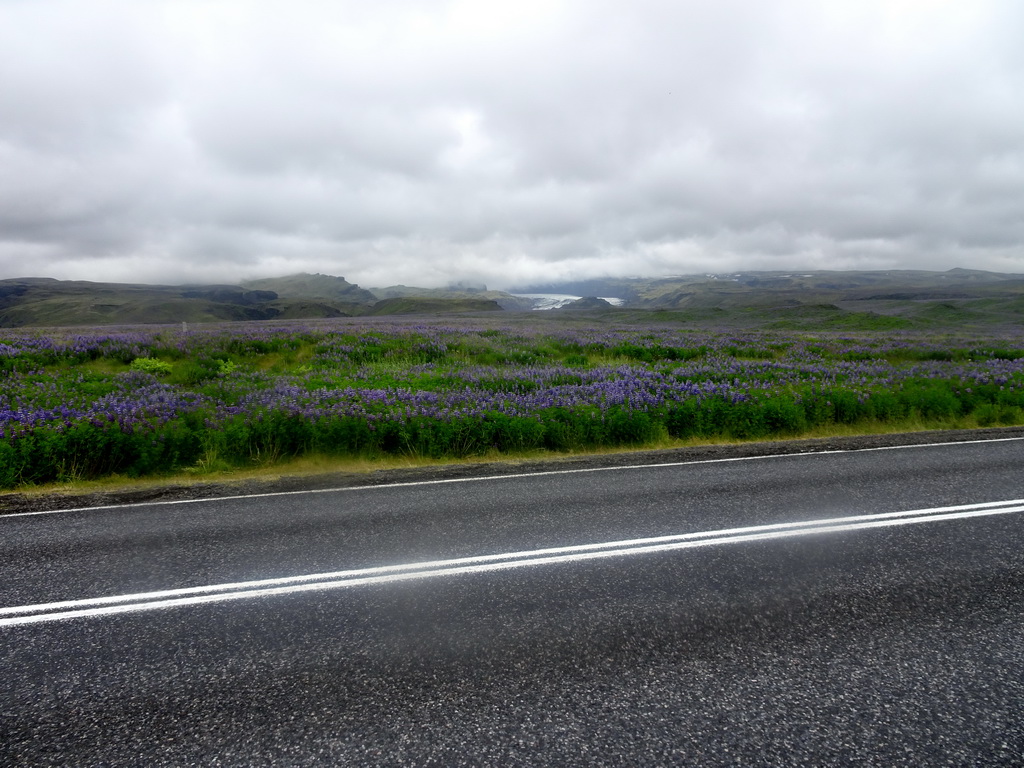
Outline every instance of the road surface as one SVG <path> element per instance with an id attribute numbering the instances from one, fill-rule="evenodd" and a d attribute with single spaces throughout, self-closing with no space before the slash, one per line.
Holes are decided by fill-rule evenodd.
<path id="1" fill-rule="evenodd" d="M 789 765 L 808 764 L 947 765 L 1024 763 L 1024 439 L 572 471 L 30 514 L 0 516 L 0 765 Z"/>

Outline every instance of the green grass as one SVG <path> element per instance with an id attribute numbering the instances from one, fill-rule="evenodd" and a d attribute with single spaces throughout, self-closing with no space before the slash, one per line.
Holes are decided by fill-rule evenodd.
<path id="1" fill-rule="evenodd" d="M 782 439 L 848 430 L 861 434 L 907 429 L 1010 425 L 1024 422 L 1024 336 L 1011 334 L 973 337 L 823 331 L 802 334 L 729 332 L 692 334 L 653 326 L 612 325 L 569 332 L 558 322 L 510 327 L 447 319 L 444 324 L 338 323 L 320 327 L 253 327 L 202 334 L 161 329 L 150 333 L 99 334 L 89 343 L 73 333 L 64 344 L 37 336 L 11 337 L 0 358 L 7 374 L 0 382 L 0 486 L 73 481 L 113 474 L 143 477 L 187 470 L 193 477 L 272 468 L 302 456 L 332 455 L 341 460 L 459 461 L 478 457 L 662 447 L 699 441 Z M 813 311 L 843 316 L 834 306 Z"/>

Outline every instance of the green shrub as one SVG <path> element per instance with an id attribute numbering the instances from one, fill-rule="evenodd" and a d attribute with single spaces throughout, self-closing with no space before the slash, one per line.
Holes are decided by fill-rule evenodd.
<path id="1" fill-rule="evenodd" d="M 134 358 L 130 364 L 130 370 L 139 371 L 156 376 L 167 376 L 171 374 L 173 367 L 171 364 L 154 358 L 146 357 Z"/>
<path id="2" fill-rule="evenodd" d="M 802 408 L 791 397 L 779 397 L 766 400 L 763 405 L 763 419 L 766 430 L 770 434 L 796 434 L 807 428 L 806 418 Z"/>

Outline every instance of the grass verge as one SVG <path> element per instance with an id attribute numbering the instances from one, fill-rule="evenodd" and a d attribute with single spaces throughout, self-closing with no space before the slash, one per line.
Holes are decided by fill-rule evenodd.
<path id="1" fill-rule="evenodd" d="M 16 495 L 34 497 L 58 494 L 112 493 L 173 487 L 270 482 L 284 478 L 297 478 L 330 475 L 364 475 L 380 471 L 468 465 L 509 464 L 543 461 L 556 461 L 582 457 L 611 456 L 637 452 L 762 443 L 783 443 L 798 440 L 878 436 L 948 430 L 974 430 L 988 428 L 991 424 L 980 424 L 973 415 L 949 419 L 924 419 L 917 417 L 896 421 L 874 421 L 856 424 L 834 424 L 821 425 L 798 434 L 744 439 L 726 436 L 696 437 L 681 439 L 666 437 L 638 444 L 605 448 L 594 447 L 563 451 L 536 449 L 504 452 L 492 451 L 479 455 L 461 458 L 433 458 L 413 455 L 351 458 L 317 454 L 282 459 L 248 467 L 206 467 L 201 464 L 183 471 L 150 476 L 136 479 L 117 474 L 96 479 L 22 485 L 12 489 L 0 490 L 0 498 Z M 1000 426 L 1024 426 L 1022 422 Z"/>

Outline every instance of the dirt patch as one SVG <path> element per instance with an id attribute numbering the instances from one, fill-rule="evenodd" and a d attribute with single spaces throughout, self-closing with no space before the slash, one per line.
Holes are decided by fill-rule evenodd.
<path id="1" fill-rule="evenodd" d="M 63 509 L 92 508 L 103 506 L 292 492 L 413 482 L 433 481 L 566 470 L 660 464 L 718 459 L 833 451 L 852 451 L 876 448 L 1019 437 L 1024 437 L 1024 426 L 968 430 L 951 430 L 700 446 L 672 449 L 637 451 L 539 460 L 460 464 L 402 469 L 385 469 L 362 473 L 334 472 L 294 477 L 191 484 L 173 484 L 99 492 L 57 492 L 46 494 L 0 493 L 0 515 Z"/>

